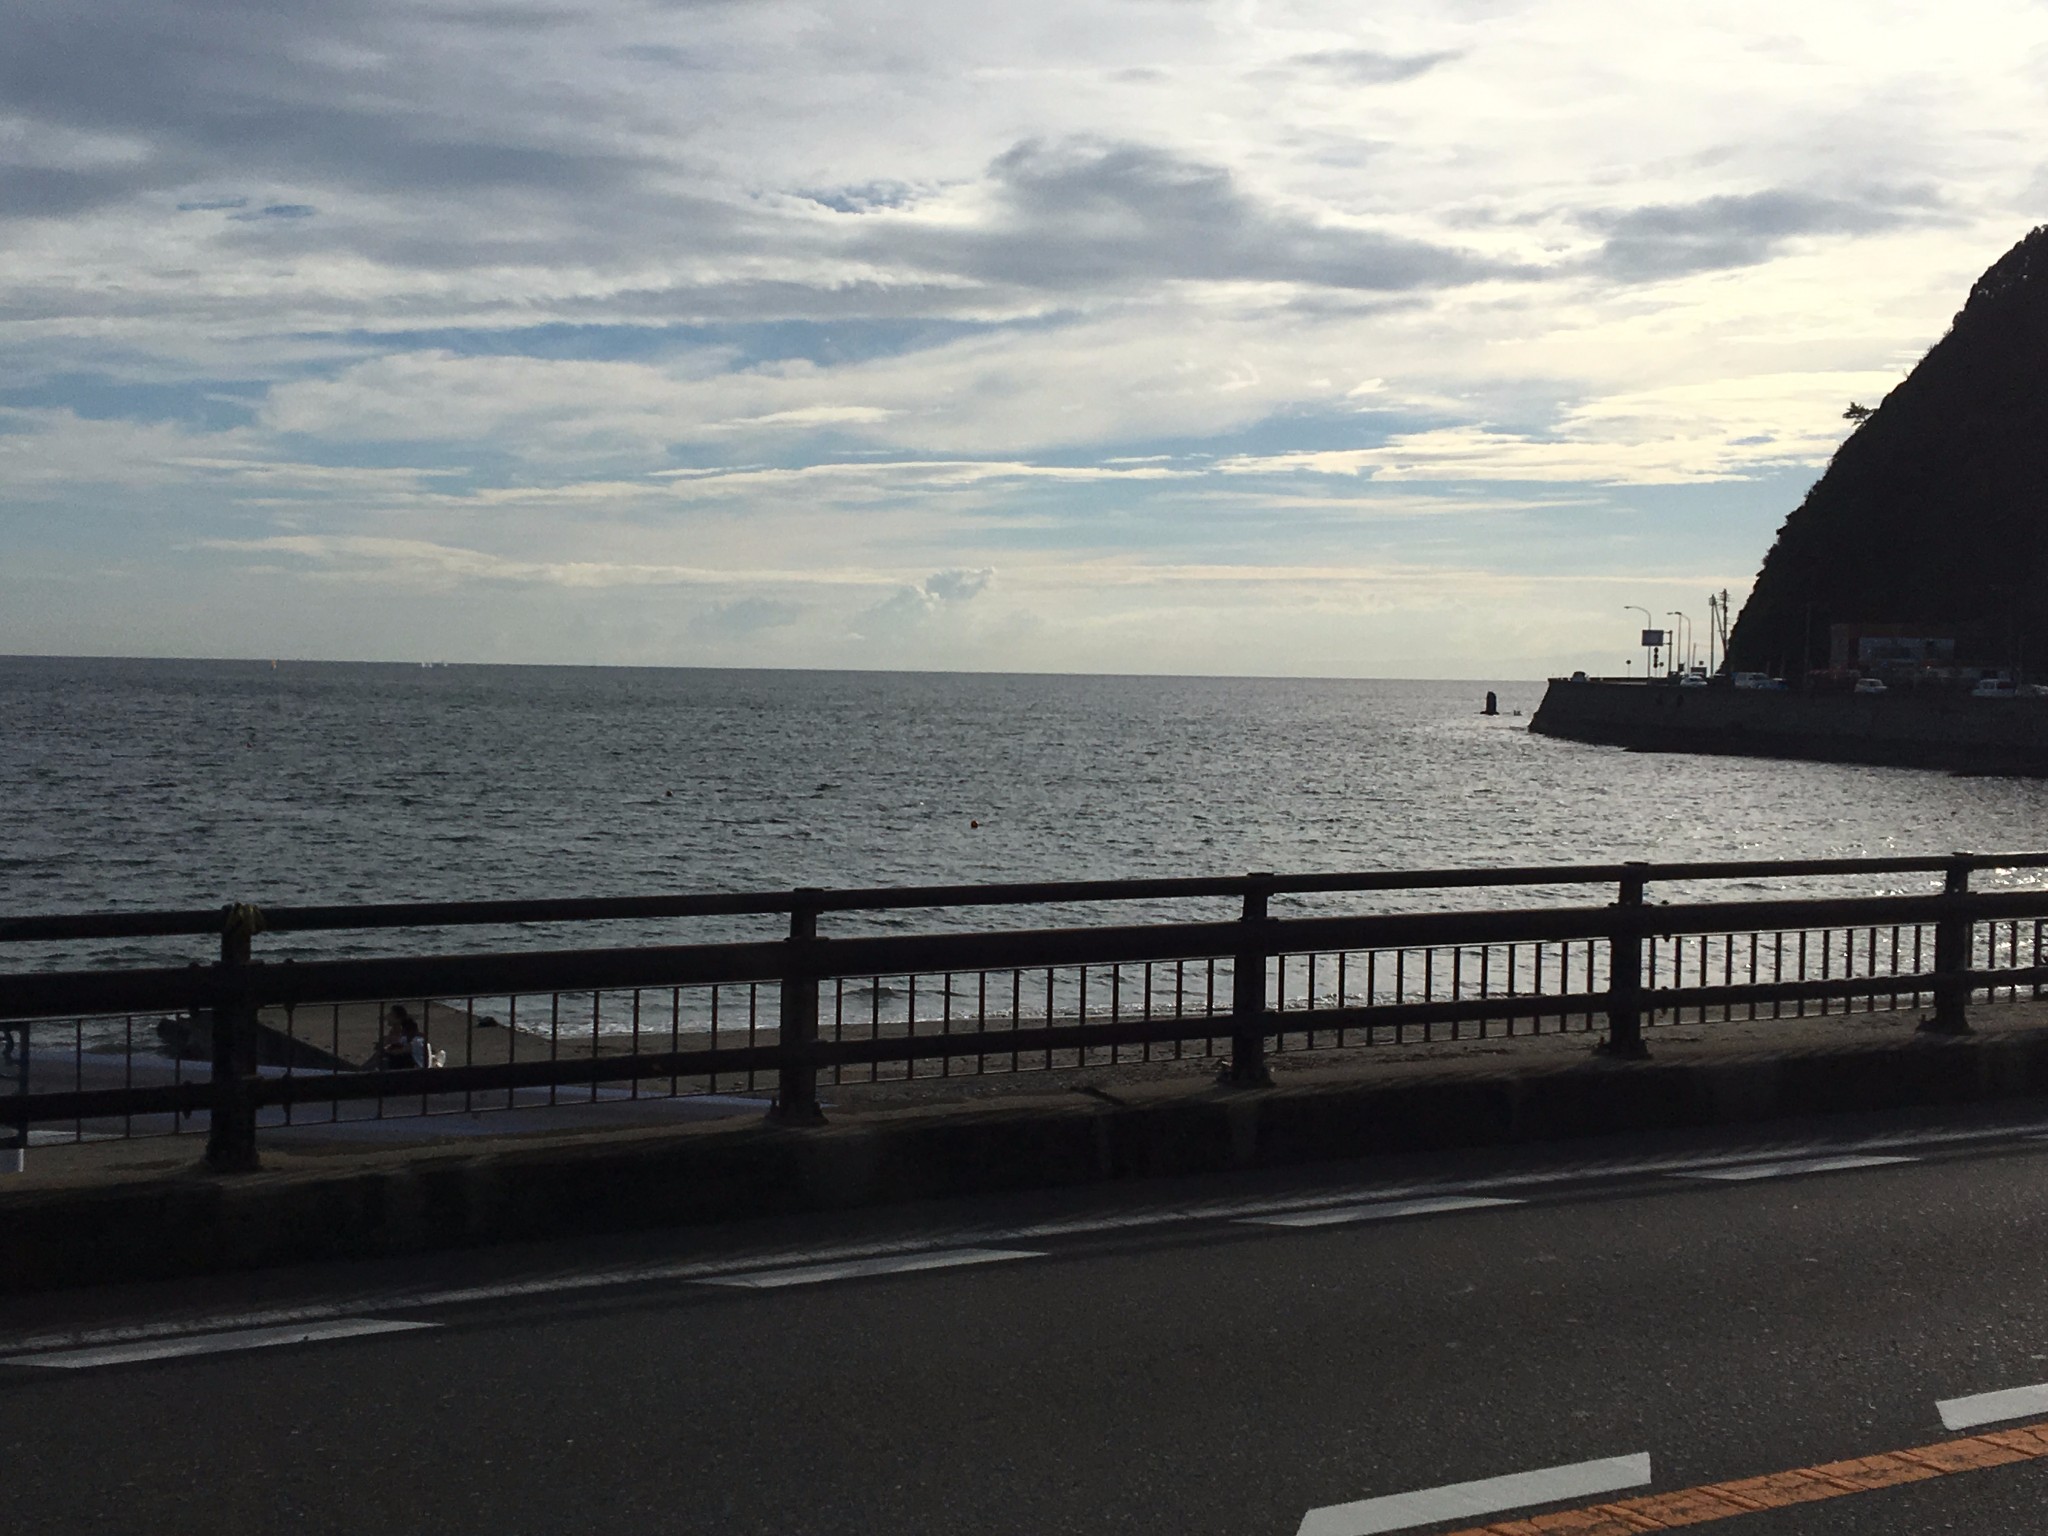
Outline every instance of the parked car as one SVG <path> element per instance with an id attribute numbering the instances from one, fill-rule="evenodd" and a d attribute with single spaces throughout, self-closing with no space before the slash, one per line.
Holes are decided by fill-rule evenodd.
<path id="1" fill-rule="evenodd" d="M 1852 692 L 1859 694 L 1882 694 L 1888 691 L 1887 685 L 1880 679 L 1873 677 L 1861 677 L 1856 680 Z"/>
<path id="2" fill-rule="evenodd" d="M 1987 678 L 1980 679 L 1971 690 L 1971 697 L 1987 698 L 2012 699 L 2018 697 L 2018 692 L 2012 680 L 2005 678 Z"/>

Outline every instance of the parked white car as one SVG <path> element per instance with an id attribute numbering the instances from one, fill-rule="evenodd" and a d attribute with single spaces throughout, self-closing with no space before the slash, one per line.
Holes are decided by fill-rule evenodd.
<path id="1" fill-rule="evenodd" d="M 1888 692 L 1887 685 L 1880 679 L 1873 677 L 1861 677 L 1856 680 L 1852 691 L 1858 694 L 1882 694 Z"/>
<path id="2" fill-rule="evenodd" d="M 2012 680 L 2004 678 L 1984 678 L 1977 682 L 1970 693 L 1972 697 L 1985 698 L 2012 699 L 2018 697 L 2018 692 Z"/>

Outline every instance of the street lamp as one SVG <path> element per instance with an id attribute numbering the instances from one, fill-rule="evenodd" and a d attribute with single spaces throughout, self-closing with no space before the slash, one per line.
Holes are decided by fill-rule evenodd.
<path id="1" fill-rule="evenodd" d="M 1645 679 L 1648 683 L 1652 673 L 1652 663 L 1654 659 L 1653 649 L 1648 638 L 1654 631 L 1654 617 L 1648 609 L 1639 605 L 1625 605 L 1625 610 L 1641 612 L 1644 616 L 1642 635 L 1646 656 L 1646 666 Z"/>
<path id="2" fill-rule="evenodd" d="M 1666 616 L 1676 617 L 1681 620 L 1680 637 L 1678 644 L 1686 646 L 1685 657 L 1678 669 L 1682 676 L 1689 667 L 1689 646 L 1688 642 L 1692 626 L 1692 622 L 1688 616 L 1678 610 L 1668 611 Z M 1677 646 L 1674 646 L 1674 655 L 1677 655 Z"/>

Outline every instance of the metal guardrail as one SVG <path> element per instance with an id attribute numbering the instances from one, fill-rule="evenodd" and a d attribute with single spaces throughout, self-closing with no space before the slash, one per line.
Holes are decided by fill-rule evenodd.
<path id="1" fill-rule="evenodd" d="M 1882 859 L 1705 862 L 776 892 L 732 895 L 89 914 L 0 919 L 0 942 L 218 933 L 220 957 L 213 965 L 0 975 L 0 1028 L 20 1044 L 21 1080 L 0 1116 L 23 1146 L 32 1123 L 106 1121 L 208 1115 L 208 1162 L 221 1170 L 254 1166 L 259 1117 L 299 1106 L 410 1103 L 475 1109 L 477 1095 L 626 1091 L 665 1080 L 672 1095 L 773 1076 L 772 1118 L 788 1126 L 818 1123 L 820 1082 L 960 1069 L 1009 1070 L 1167 1052 L 1218 1056 L 1226 1083 L 1268 1084 L 1268 1051 L 1465 1029 L 1584 1028 L 1615 1056 L 1643 1056 L 1646 1018 L 1781 1016 L 1785 1008 L 1934 1005 L 1928 1028 L 1962 1032 L 1973 995 L 2047 986 L 2048 890 L 1971 891 L 1973 870 L 2048 867 L 2048 853 Z M 264 932 L 578 922 L 786 913 L 783 940 L 342 960 L 257 960 L 253 941 Z M 842 937 L 819 934 L 823 913 L 1218 897 L 1240 901 L 1235 920 Z M 1275 918 L 1273 896 L 1529 886 L 1611 888 L 1605 904 Z M 1648 904 L 1654 882 L 1939 873 L 1939 893 Z M 378 1028 L 394 1000 L 413 1000 L 432 1037 L 436 1007 L 467 1048 L 455 1062 L 403 1066 L 342 1060 L 344 1011 L 368 1007 Z M 134 1020 L 176 1014 L 204 1033 L 205 1073 L 135 1082 Z M 29 1035 L 69 1020 L 75 1043 L 72 1087 L 28 1091 Z M 85 1083 L 86 1021 L 126 1020 L 125 1079 L 117 1085 Z M 589 1038 L 563 1035 L 563 999 L 589 1000 Z M 547 998 L 547 1031 L 517 1016 L 521 999 Z M 304 1020 L 329 1014 L 333 1049 Z M 503 1060 L 475 1059 L 486 1029 Z M 477 1000 L 500 998 L 508 1019 L 482 1014 Z M 908 1003 L 883 1002 L 896 978 L 907 984 Z M 284 1052 L 283 1068 L 260 1070 L 264 1049 Z M 653 1007 L 670 999 L 666 1040 Z"/>

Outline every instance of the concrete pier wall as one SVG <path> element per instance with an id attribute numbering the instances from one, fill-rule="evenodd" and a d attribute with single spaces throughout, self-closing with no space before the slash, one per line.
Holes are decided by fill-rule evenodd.
<path id="1" fill-rule="evenodd" d="M 1642 750 L 1732 754 L 1941 768 L 1964 773 L 2048 774 L 2048 698 L 1983 699 L 1955 693 L 1815 694 L 1791 691 L 1690 688 L 1623 682 L 1552 680 L 1530 727 L 1533 733 Z"/>

